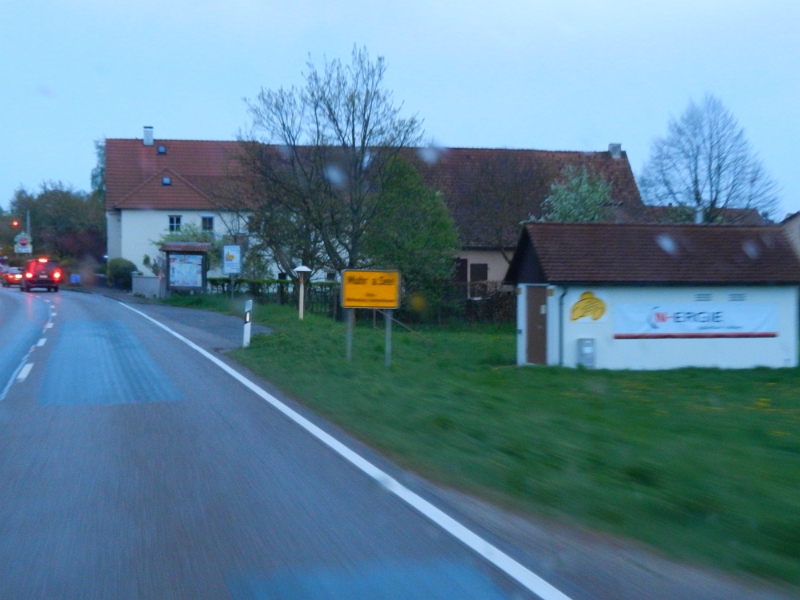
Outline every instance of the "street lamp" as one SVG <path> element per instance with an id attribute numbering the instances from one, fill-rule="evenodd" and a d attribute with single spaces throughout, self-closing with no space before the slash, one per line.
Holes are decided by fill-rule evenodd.
<path id="1" fill-rule="evenodd" d="M 310 277 L 311 269 L 303 265 L 300 265 L 293 270 L 300 283 L 299 298 L 299 319 L 303 321 L 304 315 L 304 289 L 305 281 Z"/>

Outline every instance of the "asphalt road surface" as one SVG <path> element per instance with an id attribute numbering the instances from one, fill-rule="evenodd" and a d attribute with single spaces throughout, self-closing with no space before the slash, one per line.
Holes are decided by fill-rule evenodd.
<path id="1" fill-rule="evenodd" d="M 0 384 L 6 387 L 0 407 L 0 598 L 182 598 L 285 599 L 370 598 L 492 599 L 537 597 L 297 425 L 203 355 L 141 315 L 108 298 L 88 294 L 0 291 Z M 211 331 L 223 346 L 232 336 Z"/>
<path id="2" fill-rule="evenodd" d="M 240 318 L 156 305 L 126 305 L 102 296 L 61 291 L 25 293 L 4 289 L 0 291 L 0 599 L 174 599 L 292 600 L 365 599 L 563 600 L 667 598 L 779 598 L 770 591 L 756 590 L 589 536 L 513 519 L 487 506 L 435 488 L 392 465 L 224 358 L 223 351 L 241 344 Z"/>

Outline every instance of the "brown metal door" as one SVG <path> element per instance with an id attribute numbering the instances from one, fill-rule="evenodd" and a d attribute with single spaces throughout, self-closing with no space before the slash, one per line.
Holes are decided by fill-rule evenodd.
<path id="1" fill-rule="evenodd" d="M 528 286 L 527 291 L 527 362 L 535 364 L 547 364 L 547 319 L 546 310 L 547 290 L 545 286 Z"/>

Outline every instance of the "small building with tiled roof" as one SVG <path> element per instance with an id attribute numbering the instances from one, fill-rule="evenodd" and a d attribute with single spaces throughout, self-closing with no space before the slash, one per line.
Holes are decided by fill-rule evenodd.
<path id="1" fill-rule="evenodd" d="M 798 288 L 800 284 L 800 260 L 781 227 L 605 224 L 571 224 L 532 222 L 524 225 L 505 282 L 517 286 L 517 364 L 580 365 L 612 369 L 662 369 L 688 367 L 748 368 L 757 366 L 793 367 L 798 365 Z"/>

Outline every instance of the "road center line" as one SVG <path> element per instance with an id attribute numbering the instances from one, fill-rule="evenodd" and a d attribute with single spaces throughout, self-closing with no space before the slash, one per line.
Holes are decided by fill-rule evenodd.
<path id="1" fill-rule="evenodd" d="M 22 368 L 16 378 L 16 381 L 19 383 L 24 382 L 33 367 L 33 363 L 26 363 Z"/>
<path id="2" fill-rule="evenodd" d="M 44 346 L 47 340 L 46 338 L 42 338 L 38 341 L 37 346 L 40 347 Z"/>
<path id="3" fill-rule="evenodd" d="M 210 353 L 193 342 L 155 319 L 140 311 L 120 302 L 122 306 L 143 317 L 181 341 L 202 355 L 342 457 L 426 517 L 543 600 L 571 600 L 570 598 L 520 563 L 402 484 L 382 470 L 264 390 L 256 384 Z"/>

